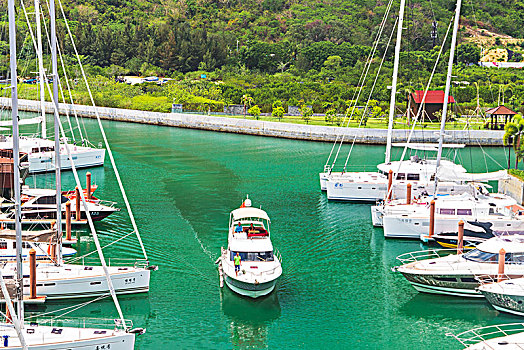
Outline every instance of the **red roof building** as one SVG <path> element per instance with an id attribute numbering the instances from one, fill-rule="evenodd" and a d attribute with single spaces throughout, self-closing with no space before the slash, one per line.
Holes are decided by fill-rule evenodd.
<path id="1" fill-rule="evenodd" d="M 409 95 L 408 109 L 412 115 L 409 117 L 413 118 L 417 115 L 421 106 L 423 107 L 422 115 L 422 119 L 436 120 L 438 119 L 435 115 L 435 113 L 443 109 L 444 97 L 444 91 L 428 91 L 424 99 L 424 91 L 418 90 Z M 448 98 L 448 103 L 452 104 L 456 102 L 454 98 L 450 95 Z"/>
<path id="2" fill-rule="evenodd" d="M 503 105 L 497 107 L 486 110 L 486 116 L 491 118 L 490 121 L 490 129 L 495 130 L 500 129 L 504 129 L 505 124 L 517 113 Z M 504 120 L 499 120 L 499 117 Z"/>

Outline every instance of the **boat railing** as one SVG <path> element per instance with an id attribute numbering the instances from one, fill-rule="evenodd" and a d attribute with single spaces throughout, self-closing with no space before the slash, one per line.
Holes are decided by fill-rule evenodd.
<path id="1" fill-rule="evenodd" d="M 113 208 L 116 206 L 117 202 L 106 200 L 97 200 L 97 204 L 98 204 L 106 206 Z"/>
<path id="2" fill-rule="evenodd" d="M 281 268 L 281 266 L 275 266 L 275 267 L 271 269 L 258 272 L 249 271 L 241 266 L 241 270 L 240 270 L 243 274 L 255 277 L 260 277 L 266 275 L 271 275 L 275 274 L 277 270 Z M 229 259 L 228 261 L 227 257 L 224 259 L 222 259 L 222 264 L 228 265 L 228 267 L 234 269 L 234 265 Z M 274 256 L 279 260 L 280 263 L 281 261 L 281 257 L 282 256 L 278 257 Z M 243 264 L 249 264 L 249 261 L 245 261 L 247 262 L 243 262 Z"/>
<path id="3" fill-rule="evenodd" d="M 148 261 L 144 259 L 124 258 L 107 258 L 107 266 L 128 266 L 126 267 L 132 266 L 135 268 L 146 268 L 148 265 Z M 83 265 L 91 265 L 100 266 L 100 259 L 97 257 L 82 257 L 80 258 L 75 258 L 68 259 L 66 263 L 73 263 Z"/>
<path id="4" fill-rule="evenodd" d="M 474 278 L 482 285 L 490 284 L 499 282 L 499 281 L 511 279 L 512 277 L 506 274 L 493 274 L 491 275 L 487 274 L 483 274 L 481 275 L 474 275 Z"/>
<path id="5" fill-rule="evenodd" d="M 524 332 L 524 323 L 512 323 L 508 324 L 496 325 L 476 328 L 460 333 L 456 335 L 451 333 L 447 333 L 446 335 L 454 338 L 466 347 L 485 341 L 492 339 L 511 335 Z M 486 350 L 492 347 L 486 345 Z M 524 349 L 524 341 L 521 345 Z M 511 343 L 514 345 L 519 345 L 515 344 Z"/>
<path id="6" fill-rule="evenodd" d="M 104 328 L 109 329 L 113 328 L 115 331 L 120 330 L 128 330 L 133 328 L 133 324 L 132 320 L 126 319 L 124 321 L 124 325 L 121 319 L 102 318 L 74 317 L 63 317 L 57 318 L 53 316 L 40 316 L 36 315 L 32 320 L 30 316 L 25 318 L 30 323 L 29 327 L 34 326 L 64 327 L 85 328 Z"/>
<path id="7" fill-rule="evenodd" d="M 334 173 L 363 172 L 377 172 L 377 166 L 375 165 L 371 165 L 367 164 L 369 165 L 349 165 L 344 168 L 343 166 L 335 167 L 331 168 L 331 166 L 327 165 L 324 166 L 324 173 L 330 174 Z"/>
<path id="8" fill-rule="evenodd" d="M 440 258 L 451 254 L 456 253 L 456 249 L 431 249 L 427 250 L 419 251 L 405 253 L 400 255 L 395 258 L 400 261 L 403 265 L 418 261 L 425 260 Z"/>

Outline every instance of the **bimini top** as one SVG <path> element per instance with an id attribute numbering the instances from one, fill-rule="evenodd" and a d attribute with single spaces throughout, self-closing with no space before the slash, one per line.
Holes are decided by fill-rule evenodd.
<path id="1" fill-rule="evenodd" d="M 488 240 L 478 245 L 476 248 L 481 251 L 491 253 L 499 253 L 500 249 L 504 249 L 506 253 L 513 253 L 524 252 L 524 236 L 516 234 L 518 235 L 511 235 L 495 237 Z"/>
<path id="2" fill-rule="evenodd" d="M 250 207 L 245 207 L 243 208 L 239 208 L 231 212 L 233 220 L 238 220 L 246 218 L 259 218 L 264 219 L 268 221 L 270 221 L 270 220 L 267 214 L 264 210 L 259 209 Z"/>

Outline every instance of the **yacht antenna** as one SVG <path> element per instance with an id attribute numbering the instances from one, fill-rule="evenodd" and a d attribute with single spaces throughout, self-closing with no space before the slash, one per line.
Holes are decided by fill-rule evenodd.
<path id="1" fill-rule="evenodd" d="M 56 253 L 56 264 L 62 264 L 62 226 L 61 219 L 62 215 L 61 190 L 61 170 L 60 147 L 59 109 L 59 92 L 58 94 L 59 81 L 57 59 L 56 25 L 55 6 L 54 0 L 50 0 L 49 5 L 51 46 L 52 66 L 53 88 L 53 101 L 55 110 L 54 119 L 55 157 L 54 155 L 56 190 L 56 205 L 57 209 L 56 232 Z M 39 57 L 42 56 L 40 51 Z"/>
<path id="2" fill-rule="evenodd" d="M 23 293 L 22 249 L 21 228 L 21 212 L 20 181 L 20 171 L 19 140 L 18 117 L 18 103 L 17 80 L 16 43 L 15 20 L 15 13 L 14 0 L 8 0 L 9 31 L 10 51 L 11 88 L 12 106 L 12 113 L 13 163 L 13 171 L 14 177 L 13 186 L 15 201 L 15 221 L 16 243 L 16 269 L 15 292 L 15 296 L 17 303 L 16 314 L 20 322 L 20 327 L 23 327 L 24 314 Z"/>
<path id="3" fill-rule="evenodd" d="M 455 50 L 456 46 L 457 36 L 460 19 L 461 4 L 462 0 L 457 0 L 455 17 L 454 20 L 454 25 L 450 50 L 445 91 L 444 95 L 443 108 L 441 119 L 441 125 L 439 139 L 439 143 L 436 164 L 435 184 L 434 189 L 434 197 L 436 197 L 437 192 L 438 176 L 438 172 L 442 155 L 442 151 L 445 129 L 445 125 L 447 117 L 448 105 L 452 74 Z"/>
<path id="4" fill-rule="evenodd" d="M 400 7 L 398 23 L 395 51 L 394 66 L 393 71 L 391 91 L 391 96 L 389 116 L 388 130 L 387 135 L 387 141 L 385 159 L 386 164 L 390 163 L 391 159 L 391 153 L 393 125 L 393 121 L 395 113 L 396 92 L 397 88 L 398 68 L 399 64 L 399 60 L 401 45 L 401 41 L 403 25 L 404 18 L 405 0 L 401 0 Z"/>

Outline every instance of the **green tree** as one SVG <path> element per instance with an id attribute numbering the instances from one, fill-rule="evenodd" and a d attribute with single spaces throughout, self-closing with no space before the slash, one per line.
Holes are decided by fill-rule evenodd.
<path id="1" fill-rule="evenodd" d="M 244 94 L 241 99 L 242 103 L 244 107 L 244 118 L 246 117 L 246 113 L 249 107 L 254 103 L 254 99 L 248 94 Z"/>
<path id="2" fill-rule="evenodd" d="M 521 137 L 524 131 L 524 119 L 521 115 L 516 115 L 511 119 L 513 120 L 505 125 L 505 132 L 503 138 L 503 144 L 506 146 L 512 144 L 514 152 L 516 157 L 515 164 L 515 169 L 517 169 L 519 160 L 523 158 L 524 154 L 524 142 L 522 142 Z"/>
<path id="3" fill-rule="evenodd" d="M 258 105 L 253 105 L 248 111 L 248 113 L 252 115 L 258 120 L 261 113 L 261 111 Z"/>
<path id="4" fill-rule="evenodd" d="M 480 56 L 481 50 L 477 45 L 470 43 L 460 44 L 457 48 L 457 61 L 466 64 L 477 64 L 480 60 Z"/>
<path id="5" fill-rule="evenodd" d="M 273 102 L 272 107 L 272 116 L 278 118 L 276 119 L 280 120 L 282 119 L 285 112 L 284 108 L 282 106 L 282 102 L 279 100 L 277 100 Z"/>
<path id="6" fill-rule="evenodd" d="M 313 115 L 313 109 L 308 106 L 304 104 L 302 104 L 299 110 L 300 115 L 301 113 L 301 118 L 308 124 L 311 119 L 311 118 Z"/>

